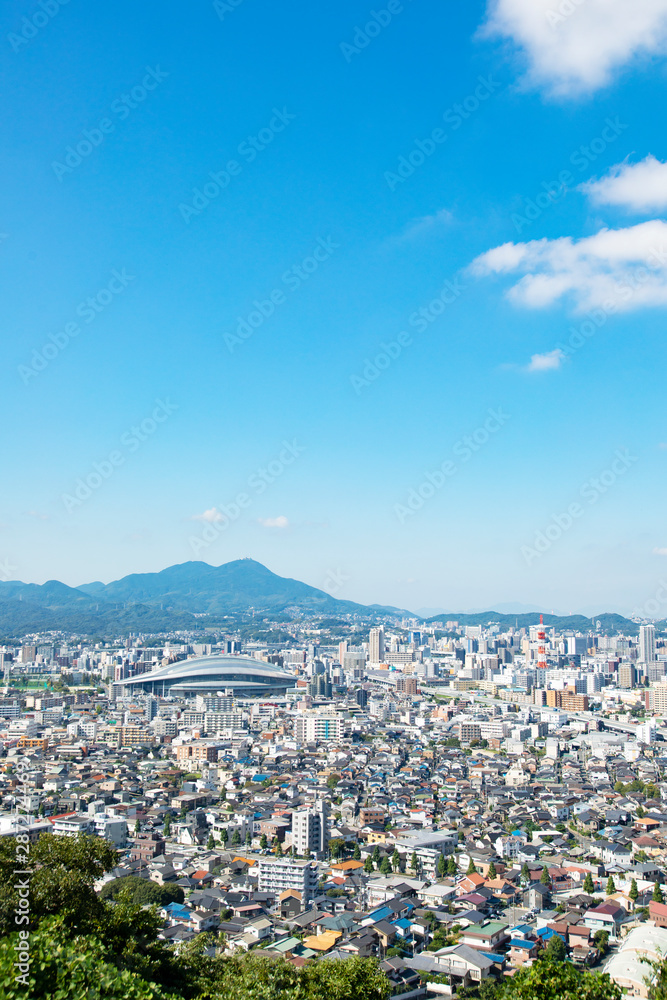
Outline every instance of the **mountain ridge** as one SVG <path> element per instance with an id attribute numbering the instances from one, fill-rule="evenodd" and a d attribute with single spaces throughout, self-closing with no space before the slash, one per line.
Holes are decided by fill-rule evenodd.
<path id="1" fill-rule="evenodd" d="M 441 612 L 426 618 L 408 610 L 378 604 L 366 605 L 336 598 L 327 592 L 294 579 L 279 576 L 257 561 L 247 558 L 215 566 L 201 561 L 191 561 L 167 567 L 159 572 L 130 574 L 107 584 L 96 581 L 73 588 L 54 579 L 41 584 L 28 584 L 17 581 L 0 581 L 0 633 L 7 635 L 44 631 L 71 631 L 86 634 L 120 634 L 132 631 L 170 631 L 214 624 L 226 616 L 253 611 L 280 614 L 296 609 L 305 613 L 354 614 L 374 619 L 410 617 L 428 623 L 455 619 L 462 625 L 485 625 L 495 622 L 504 627 L 526 627 L 539 623 L 538 612 L 510 613 L 493 610 L 473 612 Z M 544 625 L 589 632 L 599 620 L 603 631 L 637 633 L 637 624 L 617 613 L 603 613 L 591 619 L 581 615 L 564 616 L 544 614 Z"/>

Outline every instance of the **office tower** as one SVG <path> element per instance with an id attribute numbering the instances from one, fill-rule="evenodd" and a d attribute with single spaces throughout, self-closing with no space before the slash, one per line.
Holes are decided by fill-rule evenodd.
<path id="1" fill-rule="evenodd" d="M 619 687 L 629 689 L 635 688 L 637 684 L 637 675 L 635 667 L 632 664 L 624 662 L 620 664 L 618 672 L 618 681 Z"/>
<path id="2" fill-rule="evenodd" d="M 369 642 L 369 661 L 372 663 L 381 663 L 384 658 L 384 631 L 382 627 L 379 627 L 370 629 Z"/>
<path id="3" fill-rule="evenodd" d="M 150 722 L 157 717 L 158 711 L 158 699 L 152 695 L 148 695 L 146 698 L 146 718 L 148 722 Z"/>
<path id="4" fill-rule="evenodd" d="M 642 625 L 639 629 L 639 661 L 643 663 L 651 663 L 656 661 L 655 629 L 654 625 Z"/>

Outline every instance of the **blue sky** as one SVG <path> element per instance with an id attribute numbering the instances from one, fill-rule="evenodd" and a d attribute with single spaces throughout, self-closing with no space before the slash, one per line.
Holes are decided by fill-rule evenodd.
<path id="1" fill-rule="evenodd" d="M 105 581 L 198 557 L 214 564 L 245 556 L 350 600 L 455 610 L 517 600 L 563 611 L 646 608 L 667 572 L 667 530 L 662 516 L 667 433 L 664 410 L 666 143 L 659 110 L 664 105 L 667 0 L 501 1 L 447 7 L 425 0 L 375 5 L 343 0 L 327 9 L 297 0 L 288 6 L 262 1 L 89 5 L 11 2 L 0 12 L 4 87 L 0 259 L 3 307 L 4 451 L 0 557 L 3 579 Z"/>

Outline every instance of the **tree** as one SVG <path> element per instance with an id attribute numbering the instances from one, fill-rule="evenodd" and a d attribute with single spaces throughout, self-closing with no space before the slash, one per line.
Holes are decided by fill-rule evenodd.
<path id="1" fill-rule="evenodd" d="M 329 840 L 328 846 L 332 857 L 336 859 L 342 856 L 345 845 L 345 840 L 342 838 L 333 838 Z"/>
<path id="2" fill-rule="evenodd" d="M 252 843 L 252 835 L 249 829 L 246 833 L 245 838 L 245 845 L 249 847 Z"/>
<path id="3" fill-rule="evenodd" d="M 163 833 L 165 838 L 171 835 L 171 817 L 170 813 L 166 813 L 164 817 L 163 826 Z"/>
<path id="4" fill-rule="evenodd" d="M 497 871 L 494 863 L 492 859 L 489 865 L 487 878 L 491 880 L 496 879 L 497 875 Z"/>
<path id="5" fill-rule="evenodd" d="M 401 861 L 400 855 L 396 847 L 395 847 L 392 855 L 391 862 L 392 867 L 393 871 L 399 870 Z"/>
<path id="6" fill-rule="evenodd" d="M 550 886 L 551 880 L 548 869 L 546 865 L 544 865 L 542 871 L 540 878 L 540 883 L 546 886 Z"/>
<path id="7" fill-rule="evenodd" d="M 165 906 L 172 902 L 182 903 L 184 899 L 183 889 L 179 886 L 167 884 L 161 885 L 149 879 L 133 876 L 127 876 L 114 879 L 103 886 L 100 896 L 101 900 L 117 900 L 123 892 L 133 905 L 141 906 L 150 904 Z"/>
<path id="8" fill-rule="evenodd" d="M 275 850 L 275 855 L 278 857 L 282 857 L 284 852 L 283 853 L 283 848 L 281 842 L 277 838 Z"/>
<path id="9" fill-rule="evenodd" d="M 83 996 L 90 1000 L 167 1000 L 171 994 L 148 982 L 140 974 L 117 966 L 107 948 L 99 938 L 91 936 L 70 937 L 59 918 L 51 917 L 30 933 L 30 963 L 21 979 L 17 979 L 17 971 L 14 965 L 19 938 L 19 931 L 0 939 L 0 980 L 3 984 L 3 997 L 7 1000 L 20 1000 L 28 996 L 33 1000 L 78 1000 Z"/>
<path id="10" fill-rule="evenodd" d="M 609 932 L 604 930 L 599 930 L 595 932 L 593 940 L 595 946 L 602 956 L 607 952 L 609 937 Z"/>
<path id="11" fill-rule="evenodd" d="M 380 862 L 381 857 L 380 853 L 379 846 L 376 844 L 372 853 L 372 859 L 375 865 L 378 866 Z"/>
<path id="12" fill-rule="evenodd" d="M 17 929 L 14 911 L 21 912 L 18 881 L 14 873 L 18 867 L 29 867 L 32 871 L 30 878 L 30 921 L 33 929 L 43 917 L 57 914 L 62 916 L 73 930 L 86 927 L 102 916 L 103 907 L 94 890 L 94 883 L 117 865 L 117 853 L 105 839 L 82 835 L 75 838 L 57 837 L 51 834 L 42 834 L 38 841 L 28 849 L 27 844 L 14 837 L 0 838 L 0 934 L 8 934 Z"/>
<path id="13" fill-rule="evenodd" d="M 419 864 L 416 852 L 413 851 L 410 861 L 410 868 L 414 873 L 418 872 Z"/>
<path id="14" fill-rule="evenodd" d="M 135 822 L 134 831 L 135 834 L 138 834 L 141 830 L 141 824 L 139 818 L 137 818 Z"/>
<path id="15" fill-rule="evenodd" d="M 212 832 L 208 835 L 207 846 L 207 850 L 214 850 L 216 845 L 215 837 L 214 837 Z"/>
<path id="16" fill-rule="evenodd" d="M 227 828 L 223 827 L 220 833 L 220 840 L 223 847 L 227 845 L 229 835 Z"/>
<path id="17" fill-rule="evenodd" d="M 338 784 L 340 780 L 340 774 L 333 773 L 328 776 L 326 784 L 329 789 L 334 789 Z"/>
<path id="18" fill-rule="evenodd" d="M 438 860 L 437 865 L 437 874 L 439 878 L 443 878 L 445 876 L 447 869 L 446 863 L 443 855 L 441 854 Z"/>
<path id="19" fill-rule="evenodd" d="M 447 875 L 452 876 L 456 875 L 458 872 L 458 868 L 455 860 L 453 855 L 449 855 L 447 862 L 446 871 Z"/>
<path id="20" fill-rule="evenodd" d="M 610 875 L 607 881 L 606 886 L 605 892 L 606 896 L 610 896 L 617 891 L 616 890 L 615 884 L 612 876 Z"/>
<path id="21" fill-rule="evenodd" d="M 366 857 L 364 864 L 364 871 L 369 874 L 373 873 L 374 867 L 373 861 L 370 855 Z"/>
<path id="22" fill-rule="evenodd" d="M 268 843 L 266 835 L 263 832 L 260 838 L 259 845 L 261 849 L 266 849 Z"/>
<path id="23" fill-rule="evenodd" d="M 361 854 L 360 847 L 358 843 L 355 843 L 353 853 L 353 858 L 356 862 L 357 861 L 361 860 Z"/>
<path id="24" fill-rule="evenodd" d="M 392 872 L 392 866 L 389 857 L 385 855 L 382 859 L 379 869 L 380 872 L 385 875 L 390 875 Z"/>
<path id="25" fill-rule="evenodd" d="M 469 863 L 467 870 L 467 875 L 475 874 L 477 871 L 475 866 L 474 861 L 471 857 Z"/>
<path id="26" fill-rule="evenodd" d="M 628 894 L 630 899 L 634 904 L 637 899 L 639 894 L 637 885 L 635 877 L 631 882 L 631 886 Z"/>
<path id="27" fill-rule="evenodd" d="M 555 962 L 561 962 L 565 961 L 566 955 L 566 947 L 564 942 L 559 934 L 554 934 L 549 940 L 545 952 L 547 958 Z"/>
<path id="28" fill-rule="evenodd" d="M 500 994 L 503 1000 L 571 1000 L 576 997 L 580 1000 L 621 1000 L 622 994 L 620 987 L 607 975 L 579 969 L 569 962 L 558 962 L 546 957 L 527 967 L 520 968 L 507 983 L 501 987 Z"/>
<path id="29" fill-rule="evenodd" d="M 652 896 L 652 902 L 664 903 L 663 893 L 660 884 L 655 881 Z"/>
<path id="30" fill-rule="evenodd" d="M 590 872 L 588 872 L 584 880 L 583 885 L 583 890 L 588 894 L 592 894 L 594 891 L 594 885 L 592 877 Z"/>
<path id="31" fill-rule="evenodd" d="M 528 882 L 531 880 L 531 876 L 530 869 L 525 861 L 521 870 L 521 878 Z"/>
<path id="32" fill-rule="evenodd" d="M 235 847 L 241 845 L 241 837 L 238 828 L 235 828 L 232 834 L 231 841 L 231 845 Z"/>

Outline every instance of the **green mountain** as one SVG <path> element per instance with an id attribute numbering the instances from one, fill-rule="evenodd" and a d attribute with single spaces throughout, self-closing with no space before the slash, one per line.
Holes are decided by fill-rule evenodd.
<path id="1" fill-rule="evenodd" d="M 220 622 L 224 616 L 254 611 L 277 614 L 293 608 L 305 613 L 354 614 L 373 619 L 411 615 L 407 611 L 375 605 L 371 607 L 337 599 L 325 592 L 296 580 L 278 576 L 253 559 L 242 559 L 215 567 L 203 562 L 189 562 L 172 566 L 158 573 L 133 574 L 106 585 L 98 581 L 73 588 L 54 580 L 41 585 L 0 581 L 0 635 L 20 635 L 36 631 L 59 630 L 90 634 L 122 634 L 131 631 L 157 632 L 199 627 Z"/>
<path id="2" fill-rule="evenodd" d="M 225 616 L 257 612 L 278 616 L 296 610 L 307 614 L 354 615 L 373 620 L 419 616 L 402 609 L 378 605 L 367 606 L 335 598 L 326 592 L 296 580 L 279 576 L 252 559 L 241 559 L 216 567 L 197 560 L 175 565 L 156 573 L 133 574 L 105 585 L 98 581 L 73 588 L 57 581 L 49 581 L 43 585 L 29 584 L 14 581 L 0 582 L 0 635 L 23 635 L 31 632 L 57 630 L 82 634 L 119 635 L 132 631 L 157 632 L 222 624 Z M 580 615 L 564 617 L 544 614 L 545 625 L 585 632 L 595 629 L 598 620 L 604 633 L 637 633 L 637 625 L 617 614 L 601 614 L 592 620 Z M 502 627 L 536 625 L 539 621 L 539 613 L 511 614 L 490 611 L 472 614 L 452 613 L 436 615 L 427 622 L 456 620 L 462 625 L 498 623 Z"/>

